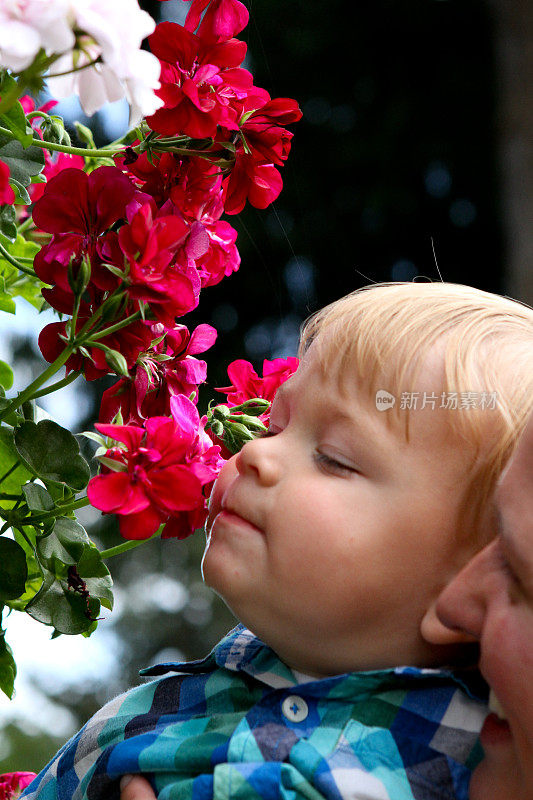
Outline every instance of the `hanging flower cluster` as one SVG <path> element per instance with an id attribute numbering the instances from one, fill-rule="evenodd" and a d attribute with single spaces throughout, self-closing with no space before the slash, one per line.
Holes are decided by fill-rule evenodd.
<path id="1" fill-rule="evenodd" d="M 230 364 L 226 401 L 199 414 L 200 385 L 207 380 L 207 363 L 200 357 L 214 345 L 218 332 L 205 322 L 190 329 L 183 318 L 197 307 L 203 293 L 240 269 L 236 231 L 224 216 L 238 214 L 247 202 L 262 210 L 278 197 L 282 187 L 281 170 L 291 152 L 292 134 L 286 127 L 302 118 L 295 100 L 270 97 L 243 65 L 247 47 L 239 37 L 250 17 L 241 0 L 192 0 L 184 26 L 166 21 L 157 26 L 135 0 L 0 0 L 0 310 L 15 313 L 14 296 L 22 295 L 40 309 L 46 301 L 59 318 L 42 329 L 38 342 L 47 368 L 14 398 L 5 398 L 14 380 L 10 366 L 0 360 L 0 460 L 2 464 L 0 514 L 0 605 L 25 612 L 61 633 L 90 633 L 96 626 L 101 605 L 112 608 L 111 578 L 103 560 L 131 546 L 129 541 L 101 553 L 75 518 L 75 511 L 87 504 L 117 517 L 122 537 L 140 541 L 157 534 L 182 540 L 205 522 L 207 498 L 225 457 L 265 430 L 274 391 L 297 369 L 297 358 L 265 361 L 261 378 L 247 361 Z M 74 436 L 53 419 L 35 420 L 34 401 L 82 376 L 89 381 L 113 374 L 116 382 L 103 392 L 96 430 L 84 433 L 98 445 L 99 473 L 93 477 Z M 27 92 L 38 93 L 45 78 L 58 97 L 76 90 L 87 113 L 126 95 L 134 127 L 116 142 L 98 149 L 88 128 L 76 122 L 78 136 L 87 147 L 74 147 L 52 100 L 39 108 Z M 16 668 L 0 626 L 0 688 L 11 697 Z M 6 775 L 0 800 L 14 797 L 15 778 Z M 151 53 L 139 49 L 147 35 Z M 55 384 L 50 381 L 65 366 L 65 374 Z"/>

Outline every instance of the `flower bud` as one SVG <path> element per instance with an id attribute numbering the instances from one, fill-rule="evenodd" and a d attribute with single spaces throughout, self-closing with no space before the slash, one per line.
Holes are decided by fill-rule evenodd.
<path id="1" fill-rule="evenodd" d="M 223 423 L 219 420 L 214 419 L 209 427 L 213 434 L 218 438 L 222 438 L 224 434 L 224 427 Z"/>
<path id="2" fill-rule="evenodd" d="M 71 141 L 70 136 L 64 127 L 63 120 L 59 117 L 54 116 L 45 118 L 41 124 L 40 127 L 44 140 L 53 143 L 71 146 Z"/>
<path id="3" fill-rule="evenodd" d="M 106 347 L 104 351 L 106 362 L 114 372 L 125 377 L 130 377 L 127 362 L 124 356 L 119 351 Z"/>
<path id="4" fill-rule="evenodd" d="M 223 422 L 228 418 L 230 414 L 230 410 L 227 406 L 223 405 L 219 405 L 212 409 L 211 414 L 214 419 L 219 420 Z"/>
<path id="5" fill-rule="evenodd" d="M 229 420 L 236 422 L 245 426 L 251 431 L 257 431 L 262 433 L 268 430 L 262 421 L 255 417 L 243 414 L 236 415 L 231 415 Z"/>
<path id="6" fill-rule="evenodd" d="M 248 400 L 237 406 L 231 408 L 232 413 L 246 412 L 248 414 L 258 416 L 267 412 L 271 406 L 271 402 L 267 399 L 256 397 Z"/>

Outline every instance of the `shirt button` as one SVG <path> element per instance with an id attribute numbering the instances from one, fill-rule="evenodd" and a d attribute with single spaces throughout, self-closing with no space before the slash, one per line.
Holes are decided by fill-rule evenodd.
<path id="1" fill-rule="evenodd" d="M 303 698 L 295 695 L 290 695 L 282 702 L 282 712 L 288 720 L 294 723 L 299 723 L 306 719 L 309 713 L 307 704 Z"/>

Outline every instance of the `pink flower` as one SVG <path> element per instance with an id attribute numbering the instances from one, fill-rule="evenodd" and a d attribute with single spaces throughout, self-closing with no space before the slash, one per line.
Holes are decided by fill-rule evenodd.
<path id="1" fill-rule="evenodd" d="M 9 167 L 4 162 L 0 160 L 0 205 L 13 204 L 15 200 L 15 195 L 13 190 L 9 183 L 10 173 Z"/>
<path id="2" fill-rule="evenodd" d="M 214 445 L 204 429 L 206 418 L 201 419 L 194 404 L 183 394 L 171 398 L 171 417 L 151 417 L 145 421 L 144 426 L 95 424 L 102 434 L 126 445 L 112 448 L 105 456 L 117 465 L 115 471 L 104 465 L 102 473 L 90 481 L 87 492 L 91 504 L 105 513 L 118 514 L 121 535 L 128 539 L 142 539 L 150 537 L 164 523 L 163 538 L 188 536 L 205 521 L 207 514 L 205 492 L 216 477 L 222 464 L 219 446 Z"/>
<path id="3" fill-rule="evenodd" d="M 239 405 L 249 399 L 259 397 L 272 401 L 276 391 L 297 369 L 299 364 L 299 359 L 295 357 L 289 357 L 285 359 L 279 358 L 272 360 L 263 360 L 263 377 L 261 378 L 254 369 L 251 363 L 245 360 L 237 360 L 228 365 L 228 376 L 232 382 L 231 386 L 217 389 L 217 391 L 226 393 L 229 406 Z"/>
<path id="4" fill-rule="evenodd" d="M 182 394 L 189 397 L 198 390 L 198 385 L 205 381 L 207 372 L 206 362 L 195 358 L 194 355 L 204 352 L 212 346 L 217 334 L 214 328 L 206 324 L 200 324 L 191 335 L 185 325 L 178 325 L 174 328 L 165 330 L 161 323 L 151 325 L 151 336 L 157 341 L 148 350 L 140 354 L 129 378 L 124 377 L 103 393 L 99 417 L 100 422 L 110 422 L 120 409 L 124 423 L 141 424 L 146 417 L 170 414 L 170 400 L 175 395 Z"/>
<path id="5" fill-rule="evenodd" d="M 32 772 L 13 772 L 0 775 L 0 800 L 15 800 L 19 795 L 33 780 L 36 776 L 36 774 Z"/>

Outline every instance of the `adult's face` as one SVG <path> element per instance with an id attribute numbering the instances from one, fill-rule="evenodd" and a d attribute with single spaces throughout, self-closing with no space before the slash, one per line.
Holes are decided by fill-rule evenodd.
<path id="1" fill-rule="evenodd" d="M 533 414 L 517 449 L 498 486 L 495 499 L 501 527 L 497 538 L 471 561 L 445 590 L 439 599 L 437 612 L 442 622 L 451 627 L 464 631 L 480 641 L 480 669 L 491 687 L 491 707 L 495 713 L 489 715 L 480 735 L 486 757 L 473 774 L 470 792 L 470 800 L 532 800 L 533 796 Z"/>

